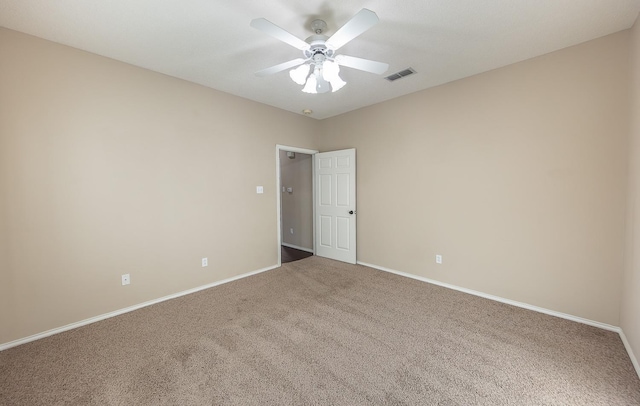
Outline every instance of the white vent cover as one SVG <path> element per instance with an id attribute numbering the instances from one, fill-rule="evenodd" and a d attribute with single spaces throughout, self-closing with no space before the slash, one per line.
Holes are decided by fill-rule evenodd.
<path id="1" fill-rule="evenodd" d="M 416 72 L 413 68 L 409 67 L 409 68 L 403 70 L 385 77 L 385 79 L 391 82 L 416 73 Z"/>

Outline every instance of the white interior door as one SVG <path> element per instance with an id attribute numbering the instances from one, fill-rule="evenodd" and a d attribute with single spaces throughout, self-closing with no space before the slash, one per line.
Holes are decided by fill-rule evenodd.
<path id="1" fill-rule="evenodd" d="M 356 263 L 356 168 L 355 149 L 348 149 L 315 154 L 314 158 L 315 172 L 315 211 L 316 255 L 354 264 Z"/>

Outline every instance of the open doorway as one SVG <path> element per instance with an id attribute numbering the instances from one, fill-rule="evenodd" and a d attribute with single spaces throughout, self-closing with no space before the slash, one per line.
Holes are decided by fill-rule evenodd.
<path id="1" fill-rule="evenodd" d="M 313 155 L 316 151 L 284 146 L 278 146 L 277 151 L 278 181 L 278 191 L 279 231 L 278 235 L 279 253 L 279 264 L 295 261 L 310 256 L 314 254 L 314 217 L 313 198 L 314 194 L 313 185 Z"/>
<path id="2" fill-rule="evenodd" d="M 278 266 L 282 265 L 282 247 L 290 248 L 335 260 L 355 264 L 357 260 L 356 227 L 356 152 L 354 148 L 321 153 L 312 150 L 276 145 L 277 219 L 278 225 L 277 230 Z M 296 186 L 296 180 L 280 177 L 284 167 L 290 165 L 296 167 L 296 157 L 304 159 L 308 165 L 302 172 L 306 174 L 302 186 Z M 298 221 L 282 220 L 289 215 L 283 212 L 283 201 L 295 200 L 301 197 L 311 202 L 310 206 L 304 203 L 284 207 L 285 211 L 292 210 Z M 301 173 L 293 172 L 297 176 Z"/>

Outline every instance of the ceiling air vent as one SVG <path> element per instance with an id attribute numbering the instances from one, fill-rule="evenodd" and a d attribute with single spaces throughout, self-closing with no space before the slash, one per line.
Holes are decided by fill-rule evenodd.
<path id="1" fill-rule="evenodd" d="M 391 82 L 402 78 L 415 73 L 417 72 L 412 68 L 410 67 L 408 68 L 403 70 L 385 77 L 385 79 Z"/>

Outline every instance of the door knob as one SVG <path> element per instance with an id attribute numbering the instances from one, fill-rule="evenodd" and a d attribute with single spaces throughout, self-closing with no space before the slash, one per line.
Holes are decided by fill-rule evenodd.
<path id="1" fill-rule="evenodd" d="M 349 214 L 351 214 L 351 215 L 355 213 L 352 209 L 351 211 L 350 209 Z"/>

